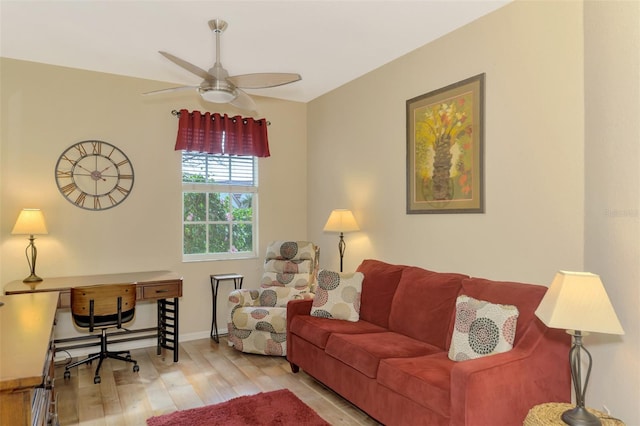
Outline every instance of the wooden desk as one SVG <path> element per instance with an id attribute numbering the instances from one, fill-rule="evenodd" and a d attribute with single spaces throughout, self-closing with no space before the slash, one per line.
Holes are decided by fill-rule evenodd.
<path id="1" fill-rule="evenodd" d="M 0 425 L 43 425 L 48 423 L 48 419 L 52 414 L 54 397 L 53 380 L 53 354 L 52 333 L 59 293 L 55 292 L 38 294 L 28 294 L 0 297 L 0 301 L 4 303 L 0 308 Z"/>
<path id="2" fill-rule="evenodd" d="M 160 354 L 162 348 L 172 350 L 174 363 L 178 361 L 178 327 L 179 323 L 178 298 L 182 296 L 182 279 L 177 274 L 167 271 L 142 272 L 48 278 L 36 283 L 24 283 L 20 280 L 16 280 L 7 284 L 4 289 L 6 295 L 47 292 L 55 291 L 60 293 L 58 308 L 70 308 L 70 288 L 79 286 L 124 283 L 136 283 L 136 301 L 157 301 L 158 309 L 157 327 L 149 329 L 133 330 L 131 332 L 143 333 L 153 331 L 157 337 L 157 353 Z M 60 346 L 73 341 L 83 340 L 83 337 L 68 339 L 62 339 L 55 342 Z M 140 336 L 117 340 L 121 341 L 141 339 L 149 336 Z M 68 349 L 90 345 L 78 345 L 64 348 Z M 123 335 L 123 332 L 117 332 L 112 335 Z M 86 338 L 92 339 L 93 335 Z"/>

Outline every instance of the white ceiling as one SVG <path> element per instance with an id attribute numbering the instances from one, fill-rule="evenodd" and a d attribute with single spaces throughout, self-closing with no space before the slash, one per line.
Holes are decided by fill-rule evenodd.
<path id="1" fill-rule="evenodd" d="M 201 80 L 161 56 L 157 51 L 164 50 L 207 70 L 214 64 L 215 39 L 207 24 L 210 19 L 221 18 L 230 23 L 221 40 L 221 62 L 231 75 L 261 72 L 295 72 L 302 75 L 302 81 L 281 87 L 247 91 L 255 94 L 296 101 L 307 102 L 413 50 L 504 5 L 513 0 L 425 0 L 277 1 L 225 1 L 111 0 L 107 1 L 73 0 L 18 1 L 0 0 L 0 56 L 161 81 L 156 89 L 182 85 L 198 85 Z"/>

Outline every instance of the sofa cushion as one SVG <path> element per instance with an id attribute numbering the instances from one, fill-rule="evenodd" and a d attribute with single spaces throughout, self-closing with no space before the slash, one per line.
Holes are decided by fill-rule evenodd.
<path id="1" fill-rule="evenodd" d="M 279 307 L 266 309 L 263 307 L 257 307 L 252 306 L 248 307 L 239 307 L 234 310 L 232 314 L 232 318 L 233 326 L 239 330 L 254 330 L 265 331 L 275 333 L 286 333 L 286 308 Z"/>
<path id="2" fill-rule="evenodd" d="M 519 315 L 515 333 L 514 346 L 517 346 L 519 340 L 530 323 L 537 320 L 534 315 L 534 313 L 547 290 L 545 286 L 513 282 L 495 281 L 479 278 L 468 278 L 463 281 L 460 293 L 477 299 L 486 301 L 497 304 L 512 305 L 518 307 Z M 450 326 L 449 337 L 449 341 L 453 333 L 453 321 Z"/>
<path id="3" fill-rule="evenodd" d="M 311 312 L 311 316 L 345 320 L 354 322 L 359 320 L 360 303 L 363 275 L 361 272 L 349 273 L 340 273 L 323 269 L 318 272 L 317 279 L 317 286 Z"/>
<path id="4" fill-rule="evenodd" d="M 438 273 L 415 267 L 406 267 L 402 274 L 393 302 L 389 320 L 389 329 L 416 339 L 436 346 L 445 350 L 449 336 L 449 324 L 454 314 L 455 304 L 462 282 L 468 276 L 452 273 Z"/>
<path id="5" fill-rule="evenodd" d="M 412 400 L 421 405 L 446 417 L 450 417 L 450 381 L 451 371 L 455 363 L 449 359 L 444 352 L 419 357 L 383 359 L 380 363 L 377 379 L 380 384 Z"/>
<path id="6" fill-rule="evenodd" d="M 304 241 L 273 241 L 266 248 L 265 260 L 267 261 L 271 259 L 284 260 L 315 260 L 315 248 L 312 242 Z"/>
<path id="7" fill-rule="evenodd" d="M 326 353 L 371 378 L 376 378 L 379 363 L 382 359 L 393 358 L 414 357 L 441 352 L 440 348 L 428 344 L 394 332 L 383 332 L 381 333 L 353 334 L 343 334 L 335 333 L 330 335 L 325 348 Z"/>
<path id="8" fill-rule="evenodd" d="M 449 352 L 449 359 L 456 361 L 461 361 L 478 358 L 508 351 L 512 349 L 518 315 L 517 307 L 510 305 L 493 304 L 488 302 L 475 299 L 465 295 L 461 295 L 457 298 L 454 330 Z"/>
<path id="9" fill-rule="evenodd" d="M 357 269 L 358 272 L 362 272 L 364 276 L 362 288 L 360 318 L 371 323 L 387 328 L 388 324 L 392 301 L 398 284 L 405 266 L 399 265 L 394 265 L 376 260 L 367 259 L 362 262 Z"/>
<path id="10" fill-rule="evenodd" d="M 305 315 L 295 315 L 289 325 L 289 332 L 298 336 L 308 341 L 318 347 L 324 349 L 329 336 L 333 333 L 351 334 L 374 333 L 386 332 L 387 330 L 377 325 L 361 320 L 355 322 L 340 320 L 335 320 Z"/>
<path id="11" fill-rule="evenodd" d="M 265 260 L 264 270 L 270 272 L 274 272 L 284 274 L 289 274 L 306 273 L 308 274 L 312 272 L 311 268 L 314 266 L 312 260 L 308 259 L 290 260 L 273 259 Z"/>

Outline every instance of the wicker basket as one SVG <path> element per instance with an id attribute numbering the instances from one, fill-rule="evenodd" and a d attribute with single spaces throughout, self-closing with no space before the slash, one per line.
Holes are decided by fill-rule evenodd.
<path id="1" fill-rule="evenodd" d="M 574 405 L 567 403 L 545 403 L 533 407 L 529 412 L 522 426 L 566 426 L 566 424 L 560 419 L 563 412 L 573 408 Z M 593 409 L 587 408 L 588 411 L 598 417 L 601 421 L 603 426 L 623 426 L 625 425 L 623 421 L 611 417 L 605 413 Z"/>

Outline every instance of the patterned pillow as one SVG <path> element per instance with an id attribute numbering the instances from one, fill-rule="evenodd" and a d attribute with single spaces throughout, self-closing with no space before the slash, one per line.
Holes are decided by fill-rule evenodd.
<path id="1" fill-rule="evenodd" d="M 362 283 L 364 276 L 362 272 L 348 273 L 341 273 L 325 270 L 319 270 L 317 277 L 317 286 L 311 312 L 311 316 L 345 320 L 355 322 L 359 320 L 360 302 Z"/>
<path id="2" fill-rule="evenodd" d="M 515 336 L 516 325 L 519 312 L 517 306 L 493 304 L 489 302 L 475 299 L 468 296 L 462 295 L 457 297 L 456 306 L 456 314 L 454 331 L 448 356 L 452 361 L 461 361 L 478 358 L 508 351 L 512 349 Z"/>

